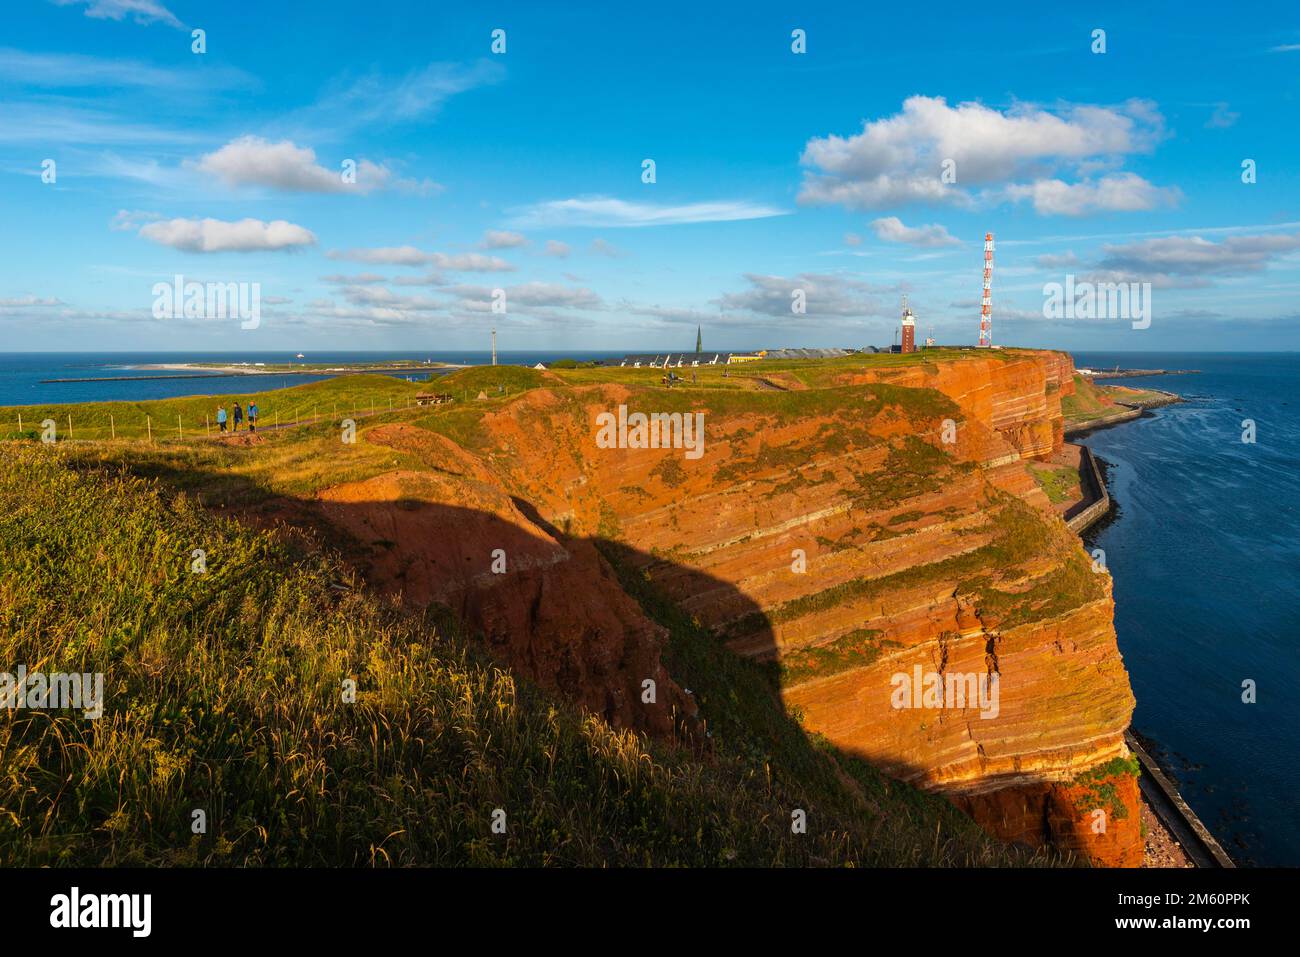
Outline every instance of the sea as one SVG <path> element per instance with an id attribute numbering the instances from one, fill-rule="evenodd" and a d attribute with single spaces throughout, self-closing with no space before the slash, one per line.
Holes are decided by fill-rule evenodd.
<path id="1" fill-rule="evenodd" d="M 439 362 L 476 365 L 491 363 L 491 352 L 462 351 L 427 353 L 411 352 L 341 351 L 312 353 L 297 361 L 294 353 L 264 352 L 159 353 L 155 352 L 83 353 L 0 353 L 0 406 L 129 400 L 134 401 L 211 394 L 227 394 L 238 387 L 233 383 L 249 381 L 239 377 L 218 378 L 183 371 L 146 368 L 154 365 L 204 362 L 228 364 L 249 363 L 283 364 L 295 362 L 338 365 L 381 361 Z M 497 361 L 503 364 L 533 364 L 567 357 L 582 360 L 605 357 L 623 353 L 567 351 L 563 352 L 498 352 Z M 258 390 L 308 383 L 328 377 L 303 374 L 276 377 L 271 373 L 255 380 Z M 92 379 L 129 381 L 45 382 L 50 379 Z M 401 373 L 403 378 L 426 379 L 428 375 Z"/>
<path id="2" fill-rule="evenodd" d="M 1137 701 L 1132 728 L 1154 744 L 1159 758 L 1172 770 L 1183 797 L 1234 859 L 1241 865 L 1300 866 L 1300 354 L 1077 353 L 1076 365 L 1090 368 L 1191 369 L 1194 374 L 1116 380 L 1116 384 L 1162 389 L 1183 396 L 1185 403 L 1155 409 L 1140 419 L 1094 432 L 1082 439 L 1104 462 L 1116 514 L 1084 537 L 1090 548 L 1101 548 L 1113 580 L 1118 641 Z"/>
<path id="3" fill-rule="evenodd" d="M 1187 802 L 1240 865 L 1300 866 L 1300 353 L 1083 353 L 1074 354 L 1080 367 L 1197 370 L 1184 375 L 1117 380 L 1121 384 L 1173 391 L 1187 400 L 1082 438 L 1104 462 L 1116 510 L 1085 537 L 1089 548 L 1101 548 L 1114 583 L 1118 641 L 1137 701 L 1133 724 L 1174 777 Z M 280 363 L 293 360 L 285 353 L 55 353 L 0 354 L 0 405 L 147 399 L 230 391 L 229 379 L 41 383 L 43 379 L 158 375 L 140 366 L 187 361 Z M 487 352 L 405 352 L 317 352 L 302 361 L 336 363 L 394 360 L 487 364 Z M 500 352 L 498 362 L 530 365 L 560 358 L 591 359 L 616 352 Z M 321 377 L 281 377 L 288 386 Z"/>

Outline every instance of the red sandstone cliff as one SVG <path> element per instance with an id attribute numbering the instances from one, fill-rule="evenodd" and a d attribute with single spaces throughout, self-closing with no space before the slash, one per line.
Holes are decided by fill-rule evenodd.
<path id="1" fill-rule="evenodd" d="M 473 431 L 452 440 L 413 426 L 383 426 L 363 438 L 416 457 L 423 467 L 336 488 L 321 496 L 325 514 L 371 548 L 370 577 L 417 603 L 442 602 L 462 616 L 507 662 L 618 724 L 663 734 L 695 710 L 659 662 L 661 632 L 622 590 L 589 537 L 618 539 L 657 588 L 742 654 L 782 662 L 782 695 L 810 730 L 912 782 L 947 794 L 996 836 L 1034 844 L 1051 841 L 1104 864 L 1137 865 L 1142 854 L 1135 779 L 1125 773 L 1079 782 L 1128 752 L 1122 740 L 1134 703 L 1115 640 L 1109 578 L 1093 572 L 1079 543 L 1056 517 L 1022 460 L 1049 455 L 1062 444 L 1060 397 L 1073 389 L 1070 357 L 1057 353 L 1010 351 L 892 368 L 838 370 L 829 388 L 807 388 L 796 379 L 790 392 L 664 391 L 618 385 L 548 386 L 487 408 Z M 688 460 L 679 449 L 598 449 L 596 416 L 619 407 L 705 413 L 703 457 Z M 928 674 L 997 676 L 998 708 L 896 708 L 892 681 L 918 667 Z M 641 703 L 642 682 L 650 677 L 659 689 L 656 706 Z M 490 568 L 495 548 L 507 556 L 504 575 Z"/>

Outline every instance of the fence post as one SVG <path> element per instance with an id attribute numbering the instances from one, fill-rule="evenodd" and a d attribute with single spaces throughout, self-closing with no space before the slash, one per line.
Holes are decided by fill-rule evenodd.
<path id="1" fill-rule="evenodd" d="M 205 435 L 210 435 L 210 419 L 209 415 L 205 413 Z"/>
<path id="2" fill-rule="evenodd" d="M 111 438 L 115 440 L 115 425 L 114 416 L 110 413 L 110 424 Z"/>
<path id="3" fill-rule="evenodd" d="M 178 420 L 178 439 L 183 440 L 182 419 L 181 414 L 178 414 L 177 418 Z"/>
<path id="4" fill-rule="evenodd" d="M 68 438 L 71 440 L 73 437 L 73 431 L 72 420 L 70 414 L 67 416 L 68 424 Z"/>
<path id="5" fill-rule="evenodd" d="M 151 416 L 146 416 L 147 422 L 147 426 L 148 440 L 151 444 L 152 441 L 151 422 Z"/>
<path id="6" fill-rule="evenodd" d="M 18 430 L 21 434 L 22 430 L 22 421 L 21 412 L 18 415 Z"/>

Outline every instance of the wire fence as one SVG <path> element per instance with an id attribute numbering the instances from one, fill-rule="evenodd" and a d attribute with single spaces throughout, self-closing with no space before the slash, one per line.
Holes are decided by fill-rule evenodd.
<path id="1" fill-rule="evenodd" d="M 215 410 L 151 413 L 122 410 L 111 412 L 85 407 L 74 409 L 20 407 L 0 410 L 0 438 L 51 441 L 108 441 L 125 440 L 155 443 L 176 443 L 201 439 L 221 439 L 236 435 L 275 431 L 327 422 L 340 424 L 347 419 L 355 420 L 406 409 L 439 407 L 410 394 L 396 398 L 388 396 L 358 402 L 313 402 L 267 409 L 259 406 L 256 421 L 246 416 L 237 423 L 230 408 L 223 429 L 217 421 Z M 452 397 L 455 402 L 472 401 L 479 394 L 468 389 Z M 506 397 L 508 390 L 492 391 L 492 397 Z"/>
<path id="2" fill-rule="evenodd" d="M 384 401 L 364 404 L 317 403 L 270 409 L 259 408 L 255 421 L 245 416 L 238 422 L 228 408 L 225 423 L 218 423 L 215 410 L 199 415 L 193 412 L 164 413 L 156 414 L 126 411 L 106 412 L 83 410 L 71 412 L 27 408 L 6 410 L 0 422 L 0 437 L 11 430 L 7 438 L 29 438 L 47 441 L 103 441 L 126 440 L 159 443 L 221 438 L 239 434 L 253 434 L 329 422 L 366 418 L 383 413 L 418 406 L 414 397 L 395 401 L 390 397 Z"/>

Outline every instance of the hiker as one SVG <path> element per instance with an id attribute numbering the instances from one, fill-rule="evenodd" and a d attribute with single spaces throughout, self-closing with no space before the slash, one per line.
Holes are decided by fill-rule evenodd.
<path id="1" fill-rule="evenodd" d="M 225 432 L 227 423 L 227 413 L 224 406 L 219 406 L 216 415 L 216 419 L 220 432 Z"/>
<path id="2" fill-rule="evenodd" d="M 250 401 L 248 408 L 248 415 L 249 431 L 251 432 L 256 430 L 256 424 L 258 413 L 258 409 L 255 403 Z"/>
<path id="3" fill-rule="evenodd" d="M 233 431 L 237 432 L 240 424 L 243 419 L 243 413 L 240 405 L 236 402 L 233 406 Z"/>

